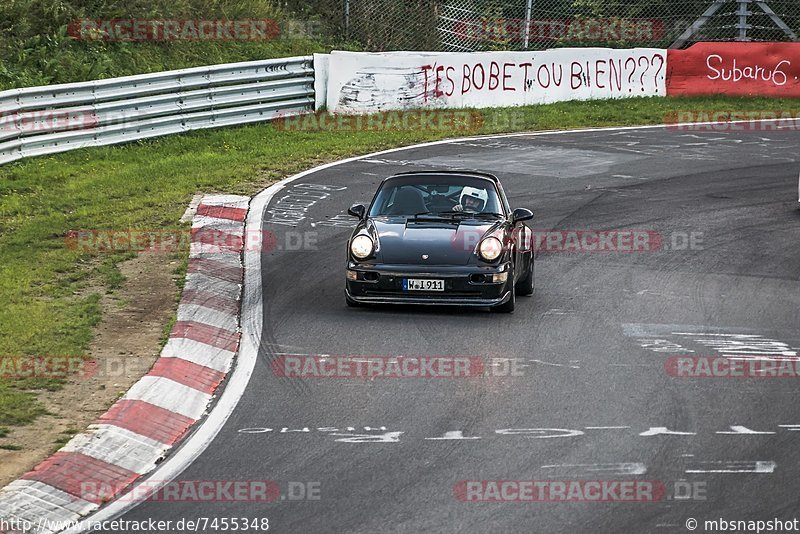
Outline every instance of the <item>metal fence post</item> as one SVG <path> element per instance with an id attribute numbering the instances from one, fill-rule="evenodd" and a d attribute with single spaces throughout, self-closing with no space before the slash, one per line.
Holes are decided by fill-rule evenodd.
<path id="1" fill-rule="evenodd" d="M 532 13 L 533 0 L 527 0 L 525 20 L 524 39 L 524 48 L 526 51 L 529 47 L 530 35 L 530 29 Z"/>
<path id="2" fill-rule="evenodd" d="M 750 27 L 748 24 L 748 16 L 751 14 L 748 9 L 751 0 L 737 0 L 738 6 L 738 12 L 737 10 L 738 20 L 737 26 L 738 34 L 737 41 L 749 41 L 748 34 L 748 30 Z"/>
<path id="3" fill-rule="evenodd" d="M 343 0 L 344 22 L 345 39 L 349 39 L 350 35 L 350 0 Z"/>

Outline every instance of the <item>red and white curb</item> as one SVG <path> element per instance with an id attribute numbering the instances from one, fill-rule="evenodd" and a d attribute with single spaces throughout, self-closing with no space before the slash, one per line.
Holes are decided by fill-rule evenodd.
<path id="1" fill-rule="evenodd" d="M 135 481 L 155 468 L 168 452 L 206 412 L 218 387 L 230 370 L 240 342 L 239 320 L 243 277 L 242 253 L 244 245 L 244 226 L 248 210 L 249 196 L 203 196 L 192 219 L 192 238 L 188 270 L 175 324 L 169 338 L 153 368 L 85 432 L 76 436 L 64 447 L 17 480 L 0 490 L 0 519 L 11 525 L 33 524 L 27 532 L 46 534 L 62 530 L 55 525 L 80 520 L 123 493 Z"/>

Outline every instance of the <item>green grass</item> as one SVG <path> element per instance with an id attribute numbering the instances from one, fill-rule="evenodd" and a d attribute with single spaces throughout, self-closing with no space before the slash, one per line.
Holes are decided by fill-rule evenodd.
<path id="1" fill-rule="evenodd" d="M 348 44 L 328 36 L 337 34 L 329 28 L 330 22 L 321 18 L 298 21 L 276 1 L 262 0 L 127 0 L 123 3 L 92 0 L 2 0 L 0 7 L 0 89 L 82 81 L 206 65 L 304 55 L 316 52 L 329 52 L 333 47 L 349 49 Z M 276 38 L 270 40 L 240 41 L 230 40 L 208 41 L 130 42 L 77 39 L 68 32 L 69 24 L 84 19 L 101 20 L 120 19 L 161 20 L 223 20 L 266 19 L 275 21 L 284 32 Z M 302 30 L 287 32 L 290 24 Z"/>
<path id="2" fill-rule="evenodd" d="M 49 157 L 41 157 L 0 167 L 0 303 L 0 356 L 43 355 L 67 356 L 85 354 L 101 316 L 100 295 L 87 289 L 93 287 L 112 292 L 124 282 L 115 265 L 128 256 L 91 253 L 65 247 L 65 237 L 70 230 L 93 229 L 187 229 L 177 223 L 194 193 L 222 192 L 251 195 L 280 178 L 321 163 L 398 146 L 456 136 L 448 131 L 324 131 L 282 131 L 270 123 L 222 130 L 208 130 L 120 146 L 85 149 Z M 659 124 L 669 112 L 692 109 L 730 111 L 794 109 L 798 100 L 708 98 L 668 99 L 650 98 L 610 101 L 572 102 L 512 109 L 485 110 L 482 128 L 457 135 L 618 125 Z M 45 411 L 35 398 L 43 391 L 58 388 L 58 380 L 22 380 L 0 379 L 0 426 L 27 424 Z M 184 273 L 187 251 L 183 252 L 176 272 Z"/>
<path id="3" fill-rule="evenodd" d="M 28 391 L 16 389 L 19 385 L 9 380 L 4 380 L 0 382 L 0 424 L 8 426 L 16 426 L 28 424 L 35 420 L 36 417 L 47 413 L 41 404 L 35 401 L 33 394 Z M 8 429 L 4 428 L 0 433 L 0 437 L 5 437 L 8 433 Z"/>

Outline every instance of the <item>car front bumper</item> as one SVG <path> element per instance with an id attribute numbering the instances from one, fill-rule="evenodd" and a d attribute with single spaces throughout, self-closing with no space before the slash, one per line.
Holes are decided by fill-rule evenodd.
<path id="1" fill-rule="evenodd" d="M 509 263 L 491 267 L 469 266 L 386 265 L 370 265 L 349 263 L 348 268 L 349 273 L 355 273 L 356 280 L 346 279 L 346 296 L 353 301 L 365 304 L 390 304 L 443 305 L 489 307 L 505 303 L 510 299 L 513 281 Z M 444 281 L 444 291 L 408 291 L 403 289 L 403 279 L 438 279 Z M 508 280 L 501 282 L 492 282 L 493 275 L 508 272 Z"/>

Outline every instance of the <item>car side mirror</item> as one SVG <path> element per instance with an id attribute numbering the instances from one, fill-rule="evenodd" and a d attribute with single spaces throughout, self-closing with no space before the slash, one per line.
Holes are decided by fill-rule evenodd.
<path id="1" fill-rule="evenodd" d="M 364 218 L 366 211 L 366 207 L 360 204 L 352 205 L 348 210 L 348 214 L 355 217 L 362 219 Z"/>
<path id="2" fill-rule="evenodd" d="M 528 209 L 524 208 L 518 208 L 513 211 L 512 222 L 515 223 L 533 219 L 534 215 L 532 211 Z"/>

